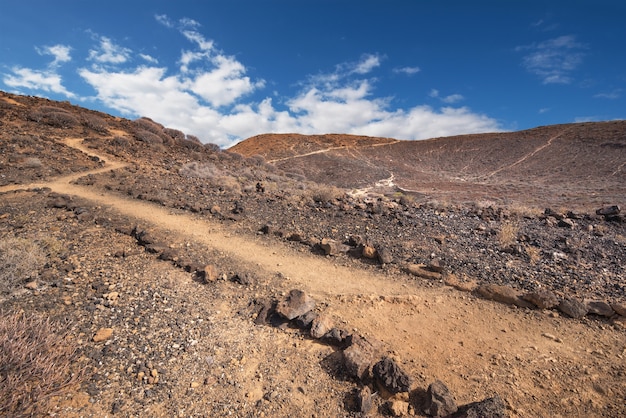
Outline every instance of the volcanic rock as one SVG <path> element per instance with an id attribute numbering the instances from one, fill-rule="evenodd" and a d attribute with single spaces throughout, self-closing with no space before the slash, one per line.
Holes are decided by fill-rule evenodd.
<path id="1" fill-rule="evenodd" d="M 391 393 L 409 392 L 411 381 L 410 377 L 406 374 L 394 360 L 386 356 L 384 359 L 375 364 L 372 371 L 375 381 L 385 389 Z"/>
<path id="2" fill-rule="evenodd" d="M 597 301 L 591 300 L 589 301 L 585 301 L 588 311 L 588 313 L 606 317 L 611 317 L 616 313 L 609 304 L 603 301 Z"/>
<path id="3" fill-rule="evenodd" d="M 530 302 L 535 305 L 540 309 L 551 309 L 555 307 L 560 303 L 556 295 L 552 291 L 541 289 L 536 291 L 524 294 L 520 297 L 524 300 Z"/>
<path id="4" fill-rule="evenodd" d="M 508 414 L 506 412 L 506 408 L 504 402 L 497 393 L 495 396 L 481 401 L 465 405 L 459 408 L 459 411 L 451 417 L 458 418 L 508 418 Z"/>
<path id="5" fill-rule="evenodd" d="M 558 306 L 559 310 L 572 318 L 579 319 L 583 317 L 588 313 L 588 309 L 586 305 L 582 302 L 571 298 L 563 299 Z"/>
<path id="6" fill-rule="evenodd" d="M 308 312 L 314 309 L 315 305 L 315 301 L 304 292 L 303 291 L 293 289 L 283 299 L 279 301 L 276 310 L 280 315 L 289 320 L 291 320 Z"/>
<path id="7" fill-rule="evenodd" d="M 321 338 L 330 331 L 333 327 L 333 322 L 331 318 L 326 314 L 322 313 L 322 314 L 316 316 L 312 321 L 310 333 L 310 337 L 317 339 Z"/>
<path id="8" fill-rule="evenodd" d="M 520 298 L 518 291 L 517 291 L 511 287 L 493 284 L 478 286 L 477 292 L 482 296 L 488 299 L 502 303 L 524 307 L 532 308 L 532 305 L 528 302 Z"/>
<path id="9" fill-rule="evenodd" d="M 345 367 L 349 374 L 352 376 L 362 380 L 367 380 L 371 367 L 379 357 L 382 351 L 382 344 L 380 341 L 373 339 L 367 339 L 360 337 L 354 337 L 350 346 L 343 350 L 343 358 Z"/>
<path id="10" fill-rule="evenodd" d="M 443 382 L 438 380 L 428 386 L 426 397 L 426 401 L 424 407 L 424 413 L 430 416 L 441 417 L 450 415 L 454 413 L 458 410 L 455 400 L 448 388 Z"/>

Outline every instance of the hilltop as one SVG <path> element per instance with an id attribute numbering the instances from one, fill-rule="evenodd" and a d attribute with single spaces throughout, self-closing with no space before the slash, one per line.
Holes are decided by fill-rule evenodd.
<path id="1" fill-rule="evenodd" d="M 613 122 L 545 127 L 518 133 L 497 133 L 411 142 L 385 138 L 282 135 L 258 136 L 225 151 L 147 118 L 129 120 L 46 99 L 0 93 L 0 363 L 0 413 L 7 415 L 26 411 L 38 416 L 360 416 L 445 415 L 460 407 L 455 416 L 557 416 L 620 416 L 626 414 L 626 298 L 626 224 L 623 213 L 624 123 Z M 40 353 L 37 362 L 26 362 L 22 353 Z M 434 391 L 444 401 L 436 406 L 428 402 Z M 598 194 L 584 198 L 586 189 Z"/>

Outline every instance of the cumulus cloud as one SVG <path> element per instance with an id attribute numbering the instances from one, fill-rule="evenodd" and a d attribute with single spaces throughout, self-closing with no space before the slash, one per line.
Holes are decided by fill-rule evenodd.
<path id="1" fill-rule="evenodd" d="M 81 79 L 95 91 L 95 96 L 91 98 L 128 117 L 147 116 L 165 125 L 199 137 L 204 141 L 227 147 L 242 139 L 265 132 L 295 132 L 307 134 L 343 133 L 391 137 L 402 139 L 420 139 L 466 133 L 494 131 L 501 129 L 495 120 L 464 107 L 457 108 L 449 105 L 463 98 L 459 95 L 437 96 L 447 106 L 440 109 L 424 106 L 401 109 L 393 106 L 395 98 L 375 96 L 378 79 L 372 73 L 383 65 L 384 57 L 376 54 L 364 54 L 358 60 L 339 63 L 328 72 L 305 77 L 294 94 L 284 95 L 278 90 L 263 95 L 265 80 L 249 77 L 247 67 L 238 59 L 219 50 L 214 42 L 200 34 L 198 22 L 188 19 L 173 21 L 165 15 L 156 15 L 155 20 L 165 27 L 176 31 L 189 44 L 180 50 L 177 62 L 166 65 L 149 56 L 118 45 L 105 36 L 93 38 L 97 45 L 89 51 L 89 59 L 77 71 Z M 7 85 L 57 93 L 70 97 L 76 96 L 64 88 L 54 67 L 44 71 L 16 68 L 4 80 Z M 62 62 L 64 56 L 62 48 L 50 50 L 56 62 Z M 420 69 L 407 67 L 399 72 L 411 75 Z M 139 65 L 131 65 L 135 57 L 141 60 Z"/>
<path id="2" fill-rule="evenodd" d="M 13 67 L 12 74 L 4 75 L 3 81 L 6 85 L 15 88 L 25 88 L 31 90 L 56 93 L 60 94 L 73 99 L 76 95 L 67 90 L 62 84 L 62 77 L 53 71 L 44 70 L 44 71 L 29 69 L 30 68 Z"/>
<path id="3" fill-rule="evenodd" d="M 48 65 L 51 67 L 56 67 L 63 63 L 71 61 L 70 50 L 71 52 L 71 47 L 63 45 L 58 44 L 53 46 L 47 46 L 40 48 L 36 48 L 37 52 L 41 55 L 50 55 L 54 57 L 54 60 Z"/>
<path id="4" fill-rule="evenodd" d="M 570 84 L 573 80 L 572 73 L 583 61 L 587 47 L 584 43 L 577 42 L 575 36 L 571 35 L 562 36 L 538 43 L 524 46 L 518 46 L 515 50 L 518 52 L 526 52 L 522 60 L 524 67 L 530 72 L 540 77 L 544 84 Z"/>
<path id="5" fill-rule="evenodd" d="M 89 60 L 102 64 L 122 64 L 127 62 L 130 57 L 131 50 L 115 44 L 109 38 L 102 36 L 99 40 L 99 44 L 96 48 L 89 50 Z"/>

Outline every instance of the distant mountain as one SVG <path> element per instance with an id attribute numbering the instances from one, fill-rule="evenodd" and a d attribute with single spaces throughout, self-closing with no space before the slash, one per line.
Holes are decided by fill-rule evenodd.
<path id="1" fill-rule="evenodd" d="M 517 132 L 476 134 L 415 141 L 407 141 L 346 135 L 317 135 L 271 134 L 252 137 L 229 149 L 245 156 L 258 154 L 281 169 L 305 175 L 308 179 L 347 188 L 383 192 L 399 192 L 452 201 L 475 201 L 483 200 L 522 205 L 560 204 L 570 207 L 583 207 L 615 202 L 626 197 L 626 121 L 613 121 L 545 126 Z"/>

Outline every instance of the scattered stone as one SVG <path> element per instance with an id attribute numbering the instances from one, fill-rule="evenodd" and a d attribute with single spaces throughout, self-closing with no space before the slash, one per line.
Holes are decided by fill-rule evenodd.
<path id="1" fill-rule="evenodd" d="M 313 321 L 317 318 L 318 314 L 313 311 L 310 311 L 306 313 L 305 314 L 298 317 L 293 320 L 294 324 L 299 328 L 304 330 L 309 329 L 312 327 Z M 317 338 L 321 338 L 319 337 L 314 337 Z"/>
<path id="2" fill-rule="evenodd" d="M 607 206 L 596 210 L 596 214 L 602 216 L 608 217 L 612 216 L 619 215 L 621 211 L 620 207 L 616 205 L 612 205 L 614 206 Z"/>
<path id="3" fill-rule="evenodd" d="M 392 253 L 387 248 L 383 247 L 378 247 L 377 250 L 378 259 L 381 264 L 390 264 L 392 263 L 394 259 Z"/>
<path id="4" fill-rule="evenodd" d="M 275 309 L 274 304 L 269 300 L 258 300 L 254 303 L 257 308 L 257 315 L 255 319 L 255 324 L 260 325 L 269 323 L 270 316 L 271 316 Z"/>
<path id="5" fill-rule="evenodd" d="M 626 329 L 626 316 L 616 315 L 612 320 L 612 324 L 620 328 Z"/>
<path id="6" fill-rule="evenodd" d="M 458 412 L 452 416 L 455 418 L 508 418 L 508 414 L 506 412 L 506 408 L 504 402 L 497 393 L 495 396 L 481 401 L 465 405 L 459 408 Z"/>
<path id="7" fill-rule="evenodd" d="M 452 287 L 458 290 L 466 292 L 471 292 L 475 290 L 478 286 L 478 282 L 472 279 L 470 280 L 462 280 L 453 274 L 448 274 L 444 279 L 444 284 Z"/>
<path id="8" fill-rule="evenodd" d="M 314 309 L 315 307 L 315 301 L 304 292 L 296 289 L 290 291 L 288 295 L 278 302 L 276 310 L 280 315 L 289 320 L 294 319 Z"/>
<path id="9" fill-rule="evenodd" d="M 571 317 L 577 319 L 584 317 L 588 312 L 587 306 L 582 302 L 571 298 L 567 298 L 562 300 L 558 306 L 558 310 Z"/>
<path id="10" fill-rule="evenodd" d="M 256 281 L 256 279 L 252 273 L 244 272 L 246 273 L 236 273 L 231 279 L 231 281 L 239 284 L 244 286 L 248 286 L 253 285 Z"/>
<path id="11" fill-rule="evenodd" d="M 372 259 L 377 258 L 377 251 L 373 246 L 369 245 L 364 245 L 362 251 L 362 256 L 365 258 Z"/>
<path id="12" fill-rule="evenodd" d="M 376 382 L 386 390 L 393 394 L 403 392 L 409 392 L 411 381 L 410 377 L 406 374 L 394 360 L 386 356 L 384 359 L 375 364 L 372 370 L 373 376 Z"/>
<path id="13" fill-rule="evenodd" d="M 343 358 L 345 367 L 350 375 L 364 381 L 368 380 L 369 376 L 371 373 L 371 368 L 375 361 L 379 358 L 382 351 L 382 344 L 380 341 L 372 339 L 367 339 L 360 337 L 354 337 L 350 346 L 343 350 Z"/>
<path id="14" fill-rule="evenodd" d="M 557 224 L 558 227 L 567 228 L 571 229 L 575 227 L 575 223 L 570 219 L 566 218 L 559 220 Z"/>
<path id="15" fill-rule="evenodd" d="M 32 290 L 36 290 L 38 288 L 38 284 L 36 280 L 34 280 L 25 284 L 25 288 Z"/>
<path id="16" fill-rule="evenodd" d="M 346 253 L 350 250 L 349 246 L 343 244 L 331 239 L 325 238 L 321 240 L 320 246 L 326 255 L 337 255 L 341 253 Z"/>
<path id="17" fill-rule="evenodd" d="M 611 307 L 618 315 L 625 316 L 626 316 L 626 303 L 615 302 L 617 303 L 611 303 Z"/>
<path id="18" fill-rule="evenodd" d="M 202 281 L 203 284 L 213 283 L 217 280 L 219 275 L 217 269 L 215 265 L 209 264 L 211 265 L 206 265 L 200 270 L 197 273 L 198 278 Z"/>
<path id="19" fill-rule="evenodd" d="M 332 329 L 334 324 L 331 317 L 323 313 L 316 316 L 313 320 L 311 325 L 310 336 L 316 339 L 320 339 Z"/>
<path id="20" fill-rule="evenodd" d="M 386 407 L 392 417 L 398 417 L 407 416 L 409 412 L 409 403 L 405 401 L 395 399 L 391 399 L 386 403 Z"/>
<path id="21" fill-rule="evenodd" d="M 373 405 L 372 394 L 369 386 L 366 386 L 360 390 L 357 395 L 356 400 L 356 405 L 357 411 L 363 414 L 368 414 L 372 408 Z"/>
<path id="22" fill-rule="evenodd" d="M 322 340 L 328 344 L 342 348 L 349 346 L 351 344 L 352 336 L 348 331 L 341 329 L 337 328 L 333 328 L 323 336 Z"/>
<path id="23" fill-rule="evenodd" d="M 540 309 L 551 309 L 555 307 L 560 303 L 556 295 L 552 292 L 544 289 L 539 290 L 524 294 L 521 297 L 522 299 L 531 303 L 538 307 Z"/>
<path id="24" fill-rule="evenodd" d="M 179 255 L 177 251 L 177 250 L 170 248 L 165 248 L 160 254 L 158 258 L 161 260 L 166 261 L 175 261 L 178 259 Z"/>
<path id="25" fill-rule="evenodd" d="M 113 329 L 111 328 L 100 328 L 96 333 L 93 338 L 93 341 L 97 343 L 98 342 L 102 342 L 107 340 L 112 337 Z"/>
<path id="26" fill-rule="evenodd" d="M 422 278 L 433 280 L 442 280 L 442 274 L 428 270 L 425 265 L 421 264 L 410 264 L 406 266 L 405 270 L 409 273 Z"/>
<path id="27" fill-rule="evenodd" d="M 487 284 L 478 287 L 477 291 L 479 294 L 487 299 L 493 300 L 501 303 L 519 306 L 520 307 L 533 308 L 532 304 L 520 298 L 518 291 L 508 286 L 492 284 Z"/>
<path id="28" fill-rule="evenodd" d="M 434 259 L 430 261 L 426 267 L 429 270 L 433 272 L 439 273 L 443 273 L 444 269 L 443 262 L 439 259 Z"/>
<path id="29" fill-rule="evenodd" d="M 428 386 L 426 397 L 426 401 L 424 407 L 424 413 L 430 416 L 441 417 L 450 415 L 458 411 L 458 409 L 455 401 L 447 386 L 441 381 L 438 380 Z"/>
<path id="30" fill-rule="evenodd" d="M 588 312 L 588 313 L 597 315 L 605 317 L 611 317 L 616 313 L 609 304 L 603 301 L 598 301 L 590 300 L 585 302 Z"/>

